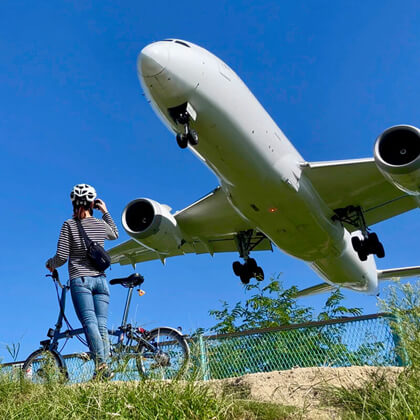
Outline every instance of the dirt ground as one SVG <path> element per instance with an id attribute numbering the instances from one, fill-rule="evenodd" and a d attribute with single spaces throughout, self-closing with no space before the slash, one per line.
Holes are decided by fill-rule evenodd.
<path id="1" fill-rule="evenodd" d="M 217 389 L 235 393 L 242 397 L 294 406 L 301 409 L 299 417 L 303 419 L 340 419 L 339 413 L 334 409 L 322 406 L 320 400 L 322 387 L 329 385 L 348 387 L 354 385 L 362 385 L 374 372 L 383 373 L 392 381 L 400 373 L 402 368 L 394 367 L 387 367 L 379 368 L 367 366 L 359 367 L 353 367 L 331 368 L 327 367 L 317 368 L 297 368 L 292 370 L 250 374 L 240 377 L 221 380 L 213 380 L 208 382 Z"/>

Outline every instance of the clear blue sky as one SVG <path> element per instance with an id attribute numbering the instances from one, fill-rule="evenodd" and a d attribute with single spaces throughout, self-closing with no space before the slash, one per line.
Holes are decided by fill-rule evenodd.
<path id="1" fill-rule="evenodd" d="M 417 1 L 371 1 L 367 2 L 325 1 L 286 2 L 274 1 L 159 2 L 67 1 L 57 2 L 9 1 L 0 2 L 0 101 L 1 187 L 0 202 L 2 225 L 0 277 L 0 359 L 10 360 L 4 344 L 21 343 L 20 358 L 26 358 L 56 321 L 57 307 L 52 282 L 45 278 L 44 261 L 54 254 L 61 223 L 71 215 L 69 192 L 74 183 L 84 182 L 92 184 L 107 204 L 121 231 L 119 242 L 129 239 L 121 227 L 120 215 L 127 202 L 139 196 L 154 198 L 178 211 L 217 186 L 217 179 L 190 152 L 179 150 L 173 137 L 155 115 L 143 96 L 136 76 L 136 58 L 139 51 L 150 42 L 170 37 L 185 39 L 205 47 L 230 65 L 245 82 L 306 159 L 312 161 L 371 157 L 375 139 L 386 127 L 401 123 L 419 125 L 420 7 Z M 208 310 L 220 307 L 220 298 L 233 303 L 244 298 L 244 290 L 230 268 L 236 254 L 188 256 L 168 260 L 165 268 L 158 262 L 145 263 L 136 268 L 146 277 L 144 297 L 134 299 L 131 315 L 146 326 L 168 325 L 181 326 L 187 331 L 212 325 Z M 377 263 L 381 268 L 419 264 L 419 214 L 416 210 L 374 227 L 385 245 L 387 257 Z M 285 284 L 307 287 L 319 282 L 319 278 L 303 263 L 277 251 L 255 254 L 267 275 L 282 272 Z M 110 325 L 119 325 L 125 292 L 115 285 L 111 290 Z M 363 307 L 365 313 L 377 312 L 376 299 L 347 291 L 345 305 Z M 107 277 L 131 274 L 131 267 L 114 267 Z M 301 301 L 319 309 L 327 297 L 321 296 Z M 70 302 L 68 312 L 73 324 L 78 325 Z M 68 351 L 80 349 L 76 342 L 69 344 Z M 63 267 L 60 272 L 65 279 L 68 271 Z"/>

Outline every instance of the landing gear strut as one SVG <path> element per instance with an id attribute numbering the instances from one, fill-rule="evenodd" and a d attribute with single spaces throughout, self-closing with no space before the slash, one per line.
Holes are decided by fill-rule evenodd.
<path id="1" fill-rule="evenodd" d="M 368 255 L 375 254 L 378 258 L 382 258 L 386 255 L 382 244 L 379 240 L 377 234 L 373 232 L 369 232 L 369 229 L 366 224 L 361 207 L 350 206 L 345 208 L 335 210 L 336 214 L 335 219 L 352 225 L 361 231 L 363 235 L 363 239 L 353 236 L 351 240 L 353 248 L 358 254 L 361 261 L 366 261 L 368 256 Z"/>
<path id="2" fill-rule="evenodd" d="M 264 272 L 261 267 L 259 267 L 254 259 L 249 257 L 249 254 L 252 248 L 254 248 L 259 242 L 257 244 L 251 245 L 251 239 L 253 235 L 253 230 L 248 230 L 250 231 L 239 232 L 236 238 L 240 257 L 244 259 L 244 263 L 243 264 L 236 260 L 232 265 L 233 270 L 235 274 L 240 277 L 242 284 L 248 284 L 251 278 L 255 278 L 259 281 L 264 280 Z"/>
<path id="3" fill-rule="evenodd" d="M 179 147 L 183 149 L 187 147 L 189 143 L 192 147 L 197 145 L 199 140 L 197 132 L 193 129 L 190 126 L 191 119 L 195 120 L 196 114 L 193 108 L 187 103 L 186 103 L 168 110 L 171 116 L 177 125 L 182 127 L 182 131 L 176 135 L 176 140 Z"/>

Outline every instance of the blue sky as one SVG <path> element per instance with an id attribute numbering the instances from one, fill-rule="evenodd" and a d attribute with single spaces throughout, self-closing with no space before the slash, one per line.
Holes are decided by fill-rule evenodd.
<path id="1" fill-rule="evenodd" d="M 4 1 L 0 3 L 0 105 L 1 183 L 0 207 L 2 216 L 0 320 L 0 359 L 10 360 L 5 344 L 21 343 L 19 358 L 26 358 L 56 321 L 57 305 L 51 281 L 45 278 L 44 261 L 53 255 L 61 223 L 71 215 L 69 193 L 74 183 L 85 182 L 95 185 L 100 197 L 105 200 L 121 231 L 119 242 L 129 239 L 121 227 L 120 215 L 127 202 L 139 196 L 154 198 L 178 211 L 217 186 L 217 178 L 190 153 L 179 149 L 173 137 L 155 115 L 142 94 L 136 74 L 136 55 L 147 43 L 166 38 L 181 38 L 198 44 L 216 54 L 237 72 L 305 158 L 312 161 L 371 157 L 375 138 L 388 126 L 403 123 L 419 126 L 420 8 L 417 1 L 377 1 L 363 2 L 327 1 L 286 2 L 273 1 L 161 2 L 120 2 L 83 0 L 58 2 Z M 159 262 L 144 263 L 137 268 L 145 277 L 146 296 L 133 300 L 131 318 L 148 327 L 160 325 L 182 326 L 185 332 L 214 324 L 207 311 L 220 307 L 219 299 L 233 303 L 245 297 L 244 290 L 230 268 L 236 254 L 188 256 L 168 260 L 165 267 Z M 419 218 L 416 210 L 374 227 L 386 248 L 387 257 L 377 263 L 380 268 L 419 264 Z M 319 278 L 303 263 L 277 251 L 255 254 L 267 275 L 281 273 L 286 286 L 308 287 L 319 282 Z M 113 285 L 109 319 L 110 325 L 118 325 L 121 318 L 125 291 Z M 363 307 L 366 314 L 376 312 L 376 298 L 346 291 L 345 305 Z M 319 309 L 327 296 L 318 296 L 301 301 Z M 131 267 L 114 267 L 107 277 L 129 275 Z M 78 325 L 70 302 L 67 311 L 73 324 Z M 70 342 L 68 351 L 80 349 L 77 343 Z M 61 276 L 65 279 L 68 271 L 62 267 Z"/>

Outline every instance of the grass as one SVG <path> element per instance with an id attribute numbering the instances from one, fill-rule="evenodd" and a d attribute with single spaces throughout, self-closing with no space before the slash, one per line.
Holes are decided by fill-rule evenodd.
<path id="1" fill-rule="evenodd" d="M 401 358 L 408 365 L 398 376 L 395 381 L 389 379 L 382 373 L 373 373 L 363 386 L 337 387 L 326 386 L 324 390 L 324 404 L 335 406 L 341 410 L 343 419 L 380 420 L 384 419 L 403 420 L 411 420 L 420 419 L 420 306 L 420 281 L 413 285 L 408 283 L 403 285 L 392 286 L 386 299 L 381 302 L 382 308 L 394 316 L 391 326 L 400 338 L 400 345 L 397 350 Z"/>
<path id="2" fill-rule="evenodd" d="M 214 419 L 273 420 L 290 418 L 293 408 L 236 398 L 232 395 L 216 395 L 205 383 L 173 381 L 165 381 L 113 382 L 95 382 L 73 385 L 65 385 L 55 382 L 46 385 L 32 384 L 25 380 L 2 374 L 0 378 L 0 419 L 36 420 L 41 419 L 57 420 L 74 419 L 92 420 L 101 419 L 137 419 L 141 420 L 160 419 L 186 419 L 197 420 Z"/>

